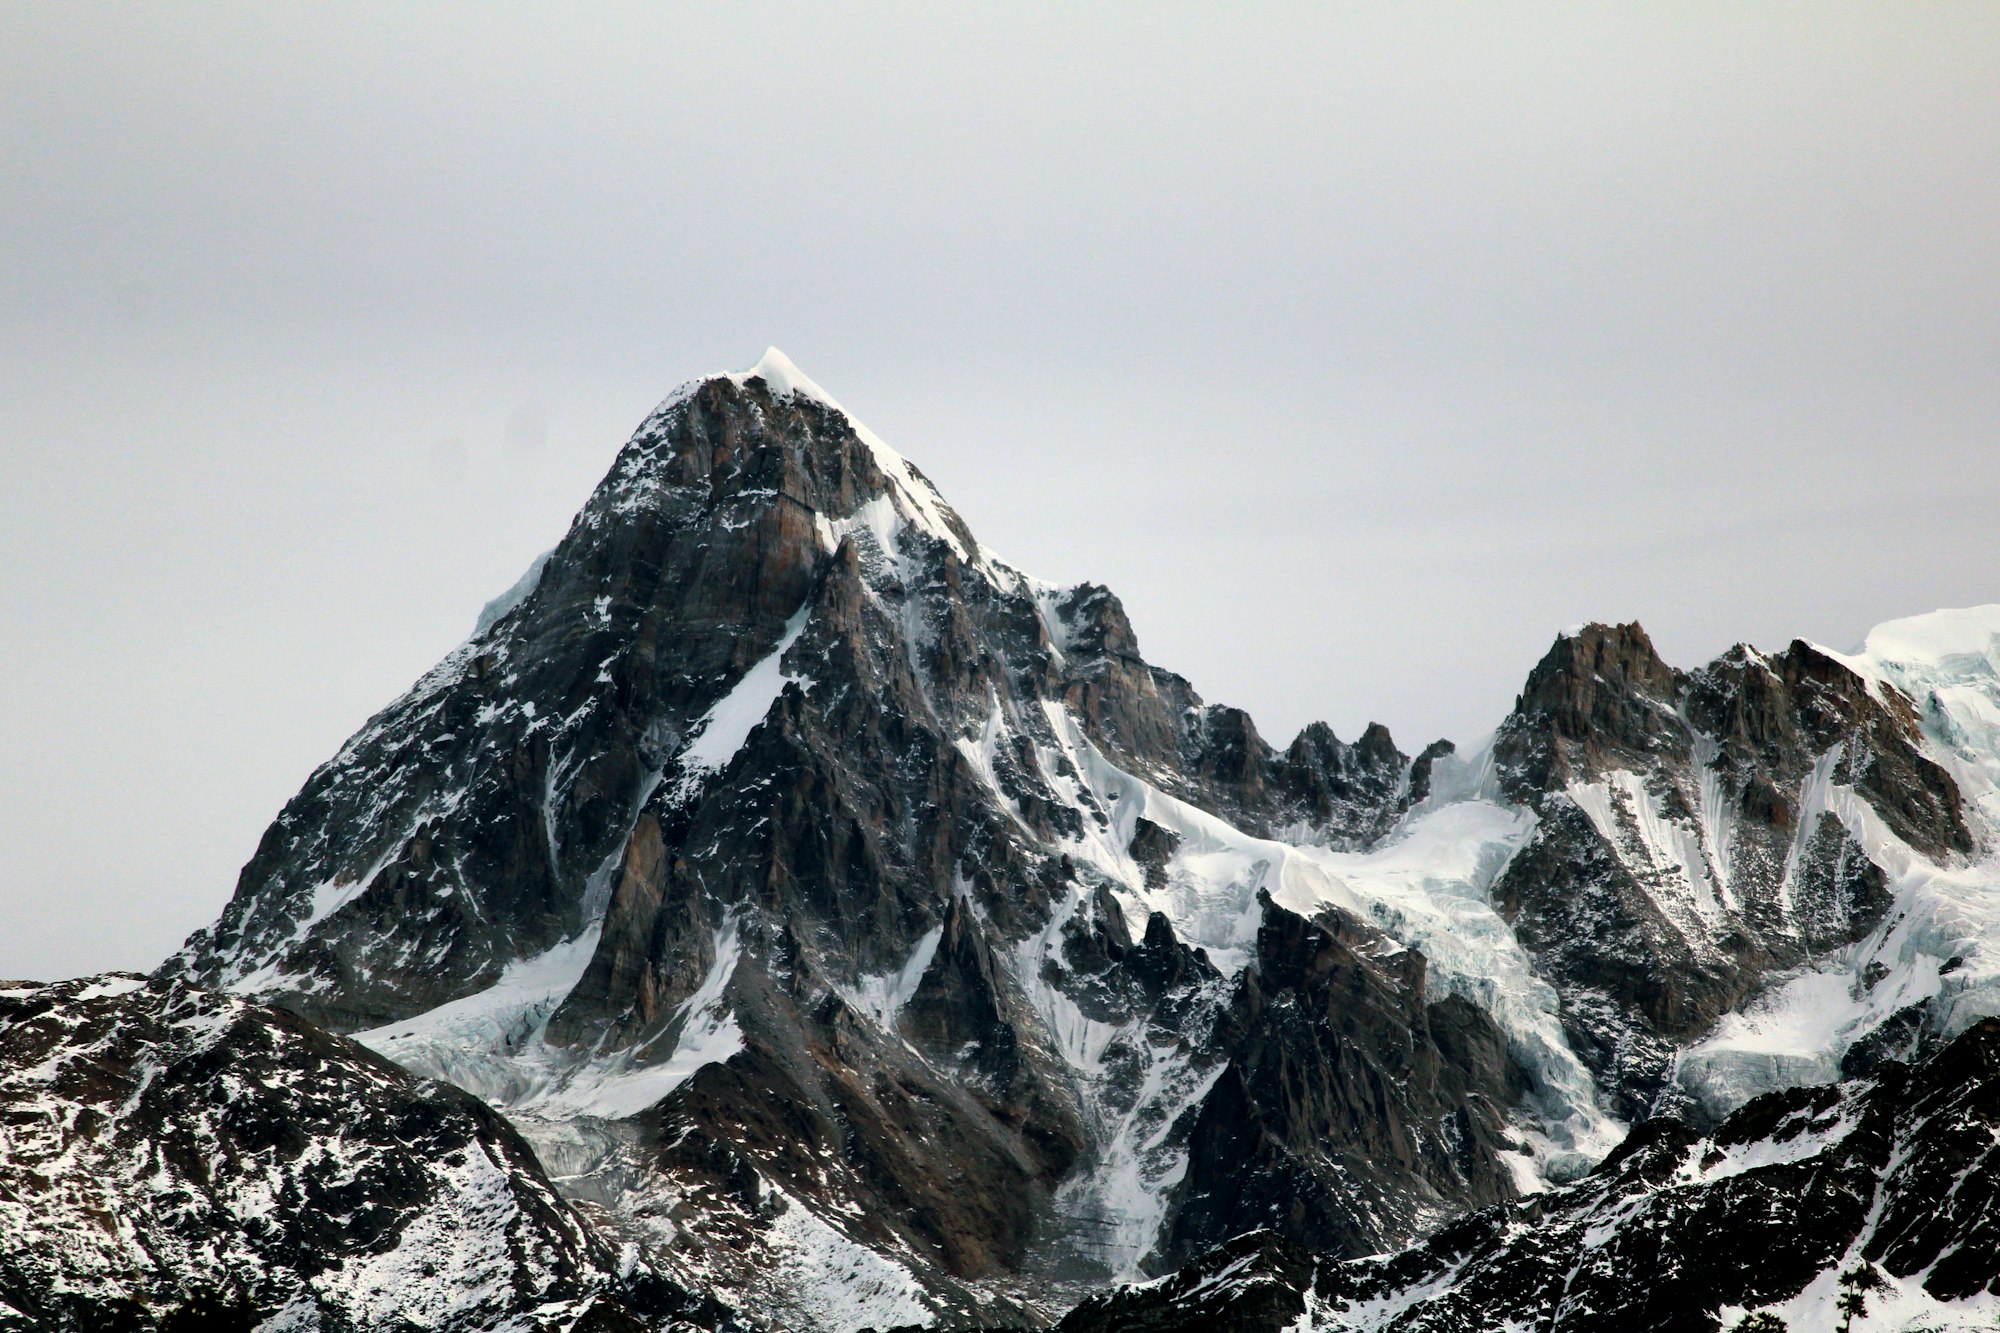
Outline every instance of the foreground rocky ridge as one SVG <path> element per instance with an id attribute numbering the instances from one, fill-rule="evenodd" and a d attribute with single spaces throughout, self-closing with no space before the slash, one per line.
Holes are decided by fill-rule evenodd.
<path id="1" fill-rule="evenodd" d="M 623 1263 L 549 1183 L 528 1147 L 499 1115 L 463 1092 L 416 1078 L 363 1048 L 283 1014 L 225 996 L 118 974 L 57 984 L 0 985 L 0 1329 L 32 1330 L 215 1329 L 537 1331 L 734 1328 L 721 1307 Z"/>
<path id="2" fill-rule="evenodd" d="M 1712 1333 L 1762 1313 L 1800 1331 L 1840 1327 L 1839 1300 L 1850 1292 L 1862 1298 L 1856 1328 L 1891 1330 L 1992 1328 L 2000 1310 L 2000 1022 L 1989 1018 L 1915 1066 L 1887 1062 L 1866 1079 L 1768 1094 L 1742 1107 L 1707 1136 L 1672 1118 L 1645 1122 L 1587 1179 L 1553 1193 L 1475 1213 L 1442 1229 L 1422 1245 L 1392 1256 L 1334 1263 L 1270 1233 L 1239 1238 L 1164 1281 L 1088 1300 L 1060 1323 L 1061 1333 L 1193 1333 L 1197 1330 L 1444 1333 L 1524 1326 L 1553 1333 L 1613 1328 L 1640 1333 Z"/>
<path id="3" fill-rule="evenodd" d="M 1637 626 L 1587 626 L 1558 638 L 1490 745 L 1404 754 L 1378 726 L 1350 745 L 1315 725 L 1282 750 L 1142 656 L 1122 607 L 1106 588 L 1041 584 L 987 553 L 922 476 L 774 352 L 751 371 L 690 384 L 644 422 L 560 544 L 482 616 L 476 634 L 319 769 L 269 829 L 222 918 L 162 969 L 162 978 L 254 995 L 492 1102 L 527 1138 L 561 1191 L 647 1266 L 787 1327 L 1036 1324 L 1116 1277 L 1170 1270 L 1229 1238 L 1267 1228 L 1333 1259 L 1405 1247 L 1456 1217 L 1583 1174 L 1654 1110 L 1710 1125 L 1758 1093 L 1925 1052 L 2000 1006 L 1992 837 L 2000 811 L 2000 612 L 1883 640 L 1853 659 L 1799 644 L 1774 658 L 1743 647 L 1692 674 L 1665 666 Z"/>

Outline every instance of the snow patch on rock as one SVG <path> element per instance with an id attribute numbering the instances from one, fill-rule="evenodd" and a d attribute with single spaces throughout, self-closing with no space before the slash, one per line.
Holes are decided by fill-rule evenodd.
<path id="1" fill-rule="evenodd" d="M 682 771 L 679 790 L 683 796 L 692 792 L 704 778 L 725 768 L 766 716 L 788 683 L 806 679 L 784 669 L 783 658 L 803 632 L 810 610 L 803 606 L 787 623 L 777 645 L 745 673 L 740 680 L 689 729 L 693 738 L 678 756 Z"/>
<path id="2" fill-rule="evenodd" d="M 773 1257 L 771 1287 L 788 1294 L 808 1327 L 831 1333 L 855 1333 L 862 1328 L 890 1328 L 906 1325 L 929 1326 L 936 1321 L 922 1284 L 909 1269 L 889 1257 L 853 1241 L 783 1190 L 769 1187 L 783 1208 L 762 1238 Z"/>
<path id="3" fill-rule="evenodd" d="M 606 1056 L 552 1045 L 544 1039 L 548 1021 L 588 967 L 602 929 L 600 924 L 538 956 L 511 964 L 492 987 L 408 1019 L 356 1034 L 354 1038 L 408 1069 L 460 1086 L 515 1118 L 558 1120 L 585 1117 L 614 1120 L 635 1115 L 660 1102 L 706 1064 L 724 1062 L 743 1049 L 742 1030 L 727 1005 L 725 991 L 741 953 L 739 933 L 734 921 L 715 934 L 715 963 L 699 989 L 681 1005 L 666 1028 L 677 1037 L 665 1059 L 644 1059 L 631 1047 Z"/>
<path id="4" fill-rule="evenodd" d="M 935 955 L 944 930 L 941 925 L 931 929 L 919 940 L 903 966 L 891 972 L 862 975 L 853 989 L 841 991 L 842 997 L 853 1007 L 871 1018 L 886 1031 L 895 1032 L 898 1015 L 914 996 Z"/>

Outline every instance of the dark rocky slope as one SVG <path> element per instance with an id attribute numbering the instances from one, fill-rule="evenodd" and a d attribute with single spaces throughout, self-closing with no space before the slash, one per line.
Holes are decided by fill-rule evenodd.
<path id="1" fill-rule="evenodd" d="M 657 1277 L 630 1269 L 553 1188 L 525 1143 L 498 1114 L 458 1090 L 414 1077 L 361 1047 L 283 1014 L 222 995 L 119 974 L 53 985 L 0 985 L 0 1328 L 28 1331 L 282 1328 L 347 1333 L 399 1331 L 705 1329 L 734 1327 L 724 1310 Z"/>
<path id="2" fill-rule="evenodd" d="M 1215 1040 L 1230 1055 L 1219 1079 L 1194 1116 L 1186 1175 L 1164 1244 L 1170 1257 L 1191 1257 L 1254 1226 L 1276 1230 L 1320 1252 L 1371 1253 L 1436 1225 L 1469 1204 L 1496 1202 L 1515 1194 L 1503 1157 L 1516 1150 L 1507 1130 L 1507 1113 L 1526 1089 L 1502 1037 L 1481 1011 L 1456 997 L 1433 1003 L 1426 995 L 1424 958 L 1354 919 L 1329 909 L 1311 922 L 1266 904 L 1254 965 L 1244 971 Z"/>

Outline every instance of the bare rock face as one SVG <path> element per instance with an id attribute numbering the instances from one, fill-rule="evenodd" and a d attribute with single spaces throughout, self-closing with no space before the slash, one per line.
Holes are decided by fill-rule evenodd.
<path id="1" fill-rule="evenodd" d="M 1190 1163 L 1168 1238 L 1169 1257 L 1185 1259 L 1251 1230 L 1270 1230 L 1319 1252 L 1354 1254 L 1380 1251 L 1466 1208 L 1513 1197 L 1516 1185 L 1501 1156 L 1514 1148 L 1506 1129 L 1507 1111 L 1526 1091 L 1526 1080 L 1507 1052 L 1504 1039 L 1479 1010 L 1461 1000 L 1428 1001 L 1424 958 L 1357 920 L 1331 909 L 1310 922 L 1267 902 L 1253 967 L 1242 972 L 1218 1041 L 1230 1060 L 1196 1113 L 1190 1139 Z"/>
<path id="2" fill-rule="evenodd" d="M 365 1049 L 284 1014 L 213 993 L 119 974 L 50 985 L 11 984 L 0 989 L 0 1288 L 0 1329 L 284 1328 L 354 1330 L 621 1327 L 734 1328 L 725 1310 L 657 1278 L 632 1273 L 551 1185 L 526 1144 L 500 1116 L 459 1090 L 416 1078 Z"/>
<path id="3" fill-rule="evenodd" d="M 1945 860 L 1974 848 L 1956 784 L 1928 754 L 1912 703 L 1800 641 L 1776 657 L 1741 646 L 1694 674 L 1664 665 L 1640 626 L 1588 626 L 1560 639 L 1534 671 L 1495 741 L 1495 754 L 1508 796 L 1538 812 L 1539 826 L 1496 885 L 1495 897 L 1561 994 L 1571 1043 L 1600 1075 L 1622 1115 L 1639 1115 L 1662 1094 L 1674 1053 L 1756 992 L 1767 976 L 1864 937 L 1882 920 L 1891 899 L 1882 870 L 1830 809 L 1832 792 L 1851 789 L 1908 845 Z"/>
<path id="4" fill-rule="evenodd" d="M 1530 674 L 1504 729 L 1500 753 L 1516 792 L 1526 796 L 1554 789 L 1608 770 L 1655 762 L 1658 756 L 1687 759 L 1689 752 L 1684 730 L 1673 725 L 1684 677 L 1660 659 L 1642 627 L 1634 623 L 1620 626 L 1591 625 L 1560 637 Z"/>

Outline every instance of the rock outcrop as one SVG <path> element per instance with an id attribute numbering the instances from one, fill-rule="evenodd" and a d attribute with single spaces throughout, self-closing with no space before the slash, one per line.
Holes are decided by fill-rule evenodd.
<path id="1" fill-rule="evenodd" d="M 1514 1197 L 1516 1179 L 1503 1160 L 1518 1149 L 1507 1131 L 1508 1110 L 1520 1101 L 1528 1086 L 1498 1031 L 1479 1009 L 1456 997 L 1434 1002 L 1427 997 L 1424 958 L 1334 908 L 1309 921 L 1267 902 L 1253 965 L 1243 971 L 1216 1040 L 1228 1063 L 1196 1112 L 1190 1135 L 1189 1165 L 1166 1240 L 1169 1256 L 1186 1259 L 1251 1230 L 1270 1230 L 1321 1253 L 1372 1253 L 1440 1223 L 1466 1207 Z"/>
<path id="2" fill-rule="evenodd" d="M 1833 809 L 1835 791 L 1851 791 L 1906 846 L 1945 862 L 1975 849 L 1958 787 L 1931 756 L 1914 705 L 1802 641 L 1773 657 L 1741 645 L 1700 671 L 1683 673 L 1662 663 L 1641 627 L 1592 625 L 1560 638 L 1533 672 L 1494 744 L 1506 796 L 1538 812 L 1539 825 L 1494 890 L 1520 938 L 1561 992 L 1570 1042 L 1602 1079 L 1621 1115 L 1642 1115 L 1667 1089 L 1674 1054 L 1755 993 L 1766 977 L 1862 939 L 1881 923 L 1893 899 L 1882 868 Z"/>
<path id="3" fill-rule="evenodd" d="M 303 1330 L 590 1330 L 735 1328 L 726 1309 L 626 1264 L 553 1187 L 527 1145 L 502 1117 L 461 1091 L 414 1077 L 364 1048 L 285 1014 L 211 992 L 119 974 L 52 985 L 0 985 L 0 1329 L 24 1330 L 297 1328 Z"/>

